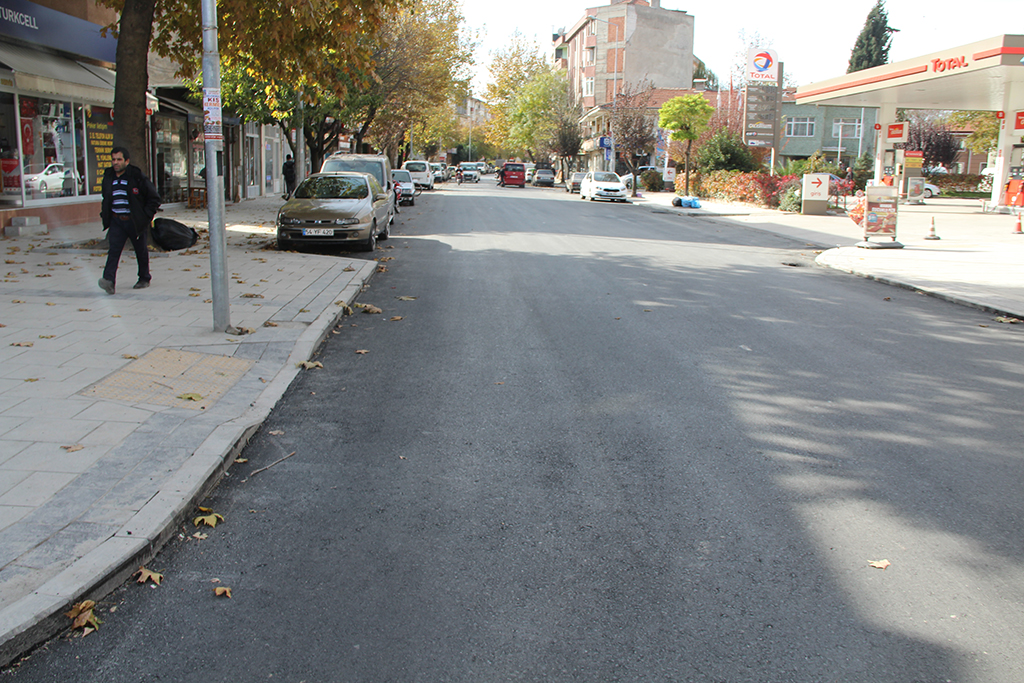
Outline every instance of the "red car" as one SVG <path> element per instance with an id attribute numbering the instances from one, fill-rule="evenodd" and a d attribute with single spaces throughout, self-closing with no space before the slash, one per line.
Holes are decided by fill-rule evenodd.
<path id="1" fill-rule="evenodd" d="M 524 163 L 509 162 L 504 164 L 500 173 L 499 180 L 499 184 L 503 186 L 517 185 L 524 188 L 526 184 L 526 171 Z"/>

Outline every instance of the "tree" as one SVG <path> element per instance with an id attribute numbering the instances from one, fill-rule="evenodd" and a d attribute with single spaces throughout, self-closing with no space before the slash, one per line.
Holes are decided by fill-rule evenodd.
<path id="1" fill-rule="evenodd" d="M 864 25 L 851 52 L 847 74 L 889 63 L 889 53 L 893 33 L 899 31 L 888 26 L 888 16 L 884 6 L 884 0 L 878 0 L 868 14 Z"/>
<path id="2" fill-rule="evenodd" d="M 632 186 L 632 196 L 636 197 L 639 183 L 637 177 L 637 157 L 648 156 L 653 151 L 656 140 L 656 115 L 650 104 L 653 93 L 653 87 L 649 82 L 645 81 L 637 85 L 625 84 L 616 97 L 612 110 L 612 131 L 616 149 L 634 179 Z"/>
<path id="3" fill-rule="evenodd" d="M 694 167 L 706 173 L 718 170 L 737 170 L 745 172 L 751 172 L 760 168 L 760 164 L 743 140 L 741 136 L 725 128 L 718 130 L 707 140 L 700 145 L 694 156 Z"/>
<path id="4" fill-rule="evenodd" d="M 981 154 L 988 153 L 997 147 L 1000 126 L 1000 122 L 995 112 L 985 111 L 960 111 L 952 113 L 949 117 L 949 124 L 959 129 L 964 129 L 972 131 L 964 140 L 965 146 L 973 152 Z"/>
<path id="5" fill-rule="evenodd" d="M 305 81 L 329 83 L 339 68 L 346 71 L 370 68 L 370 53 L 365 37 L 374 35 L 383 20 L 393 12 L 402 0 L 347 0 L 343 2 L 320 2 L 305 0 L 218 0 L 219 47 L 223 60 L 242 54 L 266 80 L 299 83 Z M 202 50 L 201 3 L 190 0 L 97 0 L 101 4 L 121 12 L 117 26 L 110 27 L 118 37 L 117 60 L 119 68 L 115 84 L 114 144 L 127 146 L 133 153 L 133 162 L 148 165 L 145 130 L 145 95 L 148 84 L 147 64 L 149 51 L 172 58 L 180 67 L 179 74 L 187 77 L 196 74 Z M 335 91 L 344 92 L 344 81 L 335 81 Z"/>
<path id="6" fill-rule="evenodd" d="M 525 151 L 512 142 L 513 128 L 517 122 L 523 123 L 522 116 L 517 116 L 517 110 L 521 108 L 516 101 L 524 84 L 532 80 L 538 73 L 549 70 L 540 54 L 539 47 L 534 43 L 529 42 L 518 30 L 512 36 L 506 49 L 492 53 L 492 60 L 489 69 L 492 80 L 486 86 L 485 97 L 490 107 L 492 116 L 485 128 L 485 137 L 497 147 L 517 152 Z M 518 135 L 524 134 L 521 128 Z"/>
<path id="7" fill-rule="evenodd" d="M 948 167 L 954 162 L 959 151 L 959 142 L 947 127 L 945 118 L 941 113 L 916 111 L 909 115 L 908 141 L 904 146 L 905 150 L 923 151 L 924 168 L 939 166 Z"/>
<path id="8" fill-rule="evenodd" d="M 686 141 L 685 160 L 685 191 L 688 196 L 690 192 L 690 159 L 693 141 L 699 137 L 708 124 L 715 110 L 702 95 L 694 94 L 671 99 L 663 105 L 659 111 L 659 123 L 661 127 L 671 131 L 671 140 Z"/>

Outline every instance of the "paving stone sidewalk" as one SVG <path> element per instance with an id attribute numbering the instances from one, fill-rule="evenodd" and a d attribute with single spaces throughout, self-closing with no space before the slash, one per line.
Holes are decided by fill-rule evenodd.
<path id="1" fill-rule="evenodd" d="M 250 334 L 235 335 L 213 332 L 209 251 L 203 239 L 190 251 L 152 254 L 152 287 L 133 291 L 137 266 L 129 248 L 122 258 L 116 295 L 107 295 L 97 287 L 106 251 L 82 245 L 103 236 L 99 223 L 60 229 L 48 235 L 0 240 L 5 260 L 0 288 L 0 666 L 65 625 L 67 606 L 85 597 L 104 594 L 152 556 L 268 414 L 339 316 L 377 269 L 373 259 L 276 252 L 260 248 L 270 242 L 278 199 L 268 198 L 227 207 L 226 216 L 231 326 L 253 330 Z M 205 229 L 206 212 L 178 208 L 162 214 Z"/>

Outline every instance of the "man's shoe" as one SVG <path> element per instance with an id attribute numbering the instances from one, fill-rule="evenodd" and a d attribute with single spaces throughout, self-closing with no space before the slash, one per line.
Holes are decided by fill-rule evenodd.
<path id="1" fill-rule="evenodd" d="M 150 281 L 144 280 L 139 280 L 133 287 L 133 289 L 142 289 L 150 287 Z"/>
<path id="2" fill-rule="evenodd" d="M 109 295 L 113 295 L 115 292 L 115 286 L 114 282 L 101 278 L 98 282 L 98 286 Z"/>

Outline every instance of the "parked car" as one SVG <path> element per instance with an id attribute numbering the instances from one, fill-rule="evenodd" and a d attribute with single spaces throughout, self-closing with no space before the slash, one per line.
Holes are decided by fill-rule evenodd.
<path id="1" fill-rule="evenodd" d="M 571 193 L 579 192 L 581 183 L 586 174 L 583 172 L 573 172 L 565 184 L 566 192 Z"/>
<path id="2" fill-rule="evenodd" d="M 444 182 L 448 179 L 445 174 L 445 168 L 443 164 L 437 163 L 431 163 L 429 164 L 433 174 L 433 180 L 435 184 Z"/>
<path id="3" fill-rule="evenodd" d="M 625 185 L 617 174 L 610 172 L 588 172 L 581 182 L 580 189 L 581 198 L 590 200 L 603 199 L 623 202 L 627 202 L 627 191 Z"/>
<path id="4" fill-rule="evenodd" d="M 501 186 L 514 186 L 525 187 L 526 181 L 526 168 L 524 164 L 519 162 L 506 162 L 502 168 L 502 173 L 500 176 Z"/>
<path id="5" fill-rule="evenodd" d="M 534 174 L 532 181 L 532 186 L 545 186 L 554 187 L 555 175 L 553 171 L 549 169 L 537 169 Z"/>
<path id="6" fill-rule="evenodd" d="M 931 198 L 934 196 L 941 194 L 941 190 L 938 186 L 929 183 L 925 183 L 924 188 L 924 194 L 925 198 Z"/>
<path id="7" fill-rule="evenodd" d="M 394 187 L 391 175 L 391 166 L 389 158 L 384 155 L 370 154 L 334 153 L 326 158 L 321 166 L 320 173 L 348 172 L 365 173 L 372 175 L 378 183 L 389 194 L 389 224 L 393 222 L 395 213 L 394 198 Z"/>
<path id="8" fill-rule="evenodd" d="M 396 169 L 392 171 L 392 177 L 395 183 L 398 187 L 399 201 L 404 205 L 415 206 L 415 197 L 416 189 L 411 175 L 407 170 L 401 169 Z"/>
<path id="9" fill-rule="evenodd" d="M 434 177 L 433 172 L 428 162 L 420 160 L 408 160 L 401 165 L 403 169 L 409 171 L 416 186 L 430 190 L 434 190 Z"/>
<path id="10" fill-rule="evenodd" d="M 373 251 L 378 239 L 385 240 L 390 236 L 390 211 L 394 200 L 393 193 L 385 190 L 373 175 L 355 172 L 313 173 L 299 184 L 292 196 L 279 210 L 277 218 L 277 244 L 279 249 L 285 250 L 299 246 L 358 246 L 367 251 Z"/>

